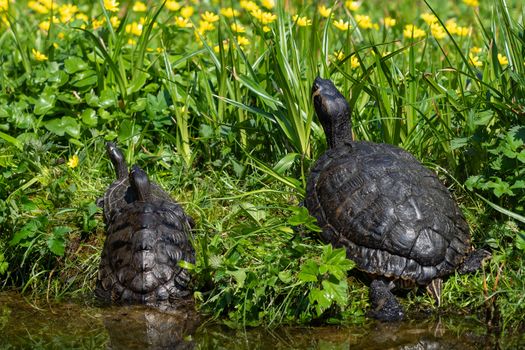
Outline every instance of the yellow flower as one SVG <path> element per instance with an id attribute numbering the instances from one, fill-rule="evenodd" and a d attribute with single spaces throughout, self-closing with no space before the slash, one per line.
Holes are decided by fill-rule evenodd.
<path id="1" fill-rule="evenodd" d="M 260 10 L 258 5 L 254 2 L 253 1 L 249 1 L 243 0 L 244 1 L 240 1 L 240 4 L 241 8 L 245 9 L 246 11 L 251 12 L 258 10 Z"/>
<path id="2" fill-rule="evenodd" d="M 74 16 L 78 11 L 78 7 L 76 5 L 68 4 L 63 4 L 65 5 L 61 5 L 58 9 L 60 16 L 62 22 L 65 23 L 69 22 Z"/>
<path id="3" fill-rule="evenodd" d="M 404 37 L 416 39 L 417 38 L 424 37 L 426 34 L 423 30 L 411 24 L 407 25 L 405 25 L 403 33 Z"/>
<path id="4" fill-rule="evenodd" d="M 276 20 L 277 16 L 274 14 L 269 12 L 265 12 L 260 9 L 258 9 L 251 12 L 251 15 L 261 22 L 264 25 L 269 24 Z"/>
<path id="5" fill-rule="evenodd" d="M 185 18 L 189 18 L 193 15 L 194 11 L 194 8 L 191 6 L 185 6 L 181 8 L 180 12 L 181 16 Z"/>
<path id="6" fill-rule="evenodd" d="M 463 0 L 463 1 L 467 6 L 474 7 L 479 7 L 479 1 L 477 0 Z"/>
<path id="7" fill-rule="evenodd" d="M 384 26 L 388 28 L 396 25 L 396 19 L 395 19 L 391 17 L 385 17 L 383 20 Z"/>
<path id="8" fill-rule="evenodd" d="M 127 44 L 131 46 L 132 46 L 136 45 L 136 41 L 135 39 L 129 38 Z"/>
<path id="9" fill-rule="evenodd" d="M 86 23 L 88 23 L 89 19 L 89 18 L 86 14 L 82 13 L 77 13 L 75 17 L 77 19 Z"/>
<path id="10" fill-rule="evenodd" d="M 345 5 L 350 11 L 355 11 L 360 8 L 360 3 L 356 1 L 347 1 L 346 0 Z"/>
<path id="11" fill-rule="evenodd" d="M 242 36 L 237 36 L 237 43 L 241 46 L 247 46 L 251 43 L 250 42 L 246 37 Z"/>
<path id="12" fill-rule="evenodd" d="M 471 54 L 470 53 L 469 57 L 471 64 L 475 66 L 475 67 L 479 67 L 483 66 L 483 62 L 481 62 L 478 56 L 475 56 Z"/>
<path id="13" fill-rule="evenodd" d="M 275 1 L 273 0 L 261 0 L 261 5 L 267 9 L 270 10 L 274 8 L 275 6 Z"/>
<path id="14" fill-rule="evenodd" d="M 271 28 L 270 27 L 265 25 L 265 26 L 262 27 L 263 31 L 263 32 L 267 33 L 271 31 Z"/>
<path id="15" fill-rule="evenodd" d="M 49 31 L 49 30 L 51 26 L 51 22 L 47 20 L 46 21 L 42 21 L 39 25 L 39 28 L 43 31 Z M 60 21 L 54 15 L 52 18 L 52 22 L 55 24 L 60 23 Z"/>
<path id="16" fill-rule="evenodd" d="M 0 0 L 0 11 L 7 11 L 9 7 L 9 1 L 7 0 Z"/>
<path id="17" fill-rule="evenodd" d="M 509 62 L 507 57 L 499 53 L 497 55 L 498 60 L 501 66 L 502 65 L 508 65 Z"/>
<path id="18" fill-rule="evenodd" d="M 93 29 L 95 30 L 103 26 L 105 22 L 105 18 L 104 17 L 99 20 L 97 19 L 93 19 L 91 23 Z"/>
<path id="19" fill-rule="evenodd" d="M 331 13 L 331 9 L 326 7 L 325 5 L 319 5 L 318 7 L 318 11 L 322 17 L 328 18 L 329 17 Z"/>
<path id="20" fill-rule="evenodd" d="M 435 23 L 438 23 L 438 19 L 437 18 L 434 14 L 426 12 L 427 13 L 423 13 L 420 17 L 424 20 L 426 24 L 430 26 Z"/>
<path id="21" fill-rule="evenodd" d="M 219 20 L 219 16 L 214 13 L 207 11 L 203 14 L 201 14 L 201 19 L 205 21 L 211 23 L 217 22 Z"/>
<path id="22" fill-rule="evenodd" d="M 165 6 L 169 11 L 178 11 L 181 7 L 181 5 L 176 1 L 166 1 Z"/>
<path id="23" fill-rule="evenodd" d="M 49 9 L 41 3 L 38 1 L 29 1 L 28 3 L 28 7 L 34 11 L 40 14 L 47 14 L 49 11 Z"/>
<path id="24" fill-rule="evenodd" d="M 446 29 L 452 34 L 457 34 L 458 30 L 458 26 L 455 20 L 454 19 L 450 19 L 446 21 L 445 24 Z"/>
<path id="25" fill-rule="evenodd" d="M 334 52 L 334 58 L 337 60 L 342 61 L 345 57 L 345 55 L 343 51 L 341 50 L 339 50 Z"/>
<path id="26" fill-rule="evenodd" d="M 75 154 L 71 157 L 70 157 L 66 165 L 72 169 L 77 167 L 79 163 L 79 159 L 78 155 Z"/>
<path id="27" fill-rule="evenodd" d="M 359 27 L 365 29 L 370 29 L 374 27 L 374 24 L 371 19 L 368 15 L 361 15 L 357 14 L 356 16 L 355 14 L 355 19 Z"/>
<path id="28" fill-rule="evenodd" d="M 239 11 L 230 7 L 226 8 L 221 8 L 220 13 L 224 16 L 228 18 L 238 17 L 240 13 L 239 12 Z"/>
<path id="29" fill-rule="evenodd" d="M 242 33 L 246 32 L 246 31 L 245 27 L 241 24 L 237 23 L 232 23 L 231 26 L 231 30 L 236 33 Z"/>
<path id="30" fill-rule="evenodd" d="M 103 2 L 105 10 L 112 12 L 118 12 L 119 10 L 119 3 L 115 0 L 104 0 Z"/>
<path id="31" fill-rule="evenodd" d="M 345 31 L 346 31 L 351 28 L 351 27 L 348 21 L 344 21 L 343 19 L 338 19 L 340 20 L 335 20 L 333 21 L 333 25 L 340 30 Z"/>
<path id="32" fill-rule="evenodd" d="M 199 22 L 199 29 L 198 27 L 199 32 L 201 35 L 208 31 L 213 31 L 215 28 L 215 26 L 211 23 L 207 21 L 203 20 L 202 20 L 200 21 Z"/>
<path id="33" fill-rule="evenodd" d="M 469 36 L 471 34 L 472 30 L 472 28 L 470 27 L 460 27 L 458 26 L 457 30 L 457 34 L 460 36 Z"/>
<path id="34" fill-rule="evenodd" d="M 54 2 L 57 2 L 54 0 L 39 0 L 40 3 L 48 9 L 51 10 L 54 6 Z"/>
<path id="35" fill-rule="evenodd" d="M 134 35 L 139 36 L 142 34 L 143 26 L 142 24 L 136 22 L 132 22 L 132 23 L 126 25 L 125 30 L 126 32 Z"/>
<path id="36" fill-rule="evenodd" d="M 120 20 L 117 16 L 113 16 L 111 17 L 110 18 L 110 22 L 112 26 L 112 27 L 117 28 L 120 24 Z"/>
<path id="37" fill-rule="evenodd" d="M 351 68 L 356 68 L 360 67 L 360 64 L 358 58 L 356 56 L 352 56 L 350 60 L 350 64 Z"/>
<path id="38" fill-rule="evenodd" d="M 32 51 L 34 58 L 38 61 L 44 61 L 48 60 L 48 57 L 44 54 L 35 49 L 32 49 Z"/>
<path id="39" fill-rule="evenodd" d="M 51 25 L 50 21 L 42 21 L 41 23 L 40 21 L 39 28 L 41 30 L 47 32 L 49 31 Z"/>
<path id="40" fill-rule="evenodd" d="M 191 28 L 192 26 L 192 25 L 188 18 L 186 18 L 178 16 L 178 17 L 175 18 L 175 25 L 180 28 Z"/>
<path id="41" fill-rule="evenodd" d="M 437 39 L 441 39 L 445 38 L 447 34 L 446 33 L 442 26 L 438 23 L 435 23 L 430 26 L 431 28 L 431 33 L 433 37 Z"/>
<path id="42" fill-rule="evenodd" d="M 471 48 L 470 51 L 473 55 L 477 55 L 481 53 L 482 52 L 482 48 L 475 46 Z"/>
<path id="43" fill-rule="evenodd" d="M 297 16 L 299 15 L 294 15 L 292 18 L 293 21 L 297 23 L 297 25 L 302 27 L 309 26 L 312 24 L 312 21 L 305 16 L 301 17 Z"/>
<path id="44" fill-rule="evenodd" d="M 147 11 L 147 7 L 146 4 L 140 1 L 138 1 L 134 3 L 132 10 L 135 12 L 145 12 Z"/>

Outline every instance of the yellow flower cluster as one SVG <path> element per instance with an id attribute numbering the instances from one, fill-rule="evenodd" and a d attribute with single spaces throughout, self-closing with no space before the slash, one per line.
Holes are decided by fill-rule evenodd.
<path id="1" fill-rule="evenodd" d="M 260 32 L 251 28 L 249 23 L 254 23 L 265 32 L 271 31 L 272 24 L 277 20 L 276 5 L 276 0 L 243 0 L 232 3 L 231 7 L 223 7 L 205 11 L 199 7 L 200 0 L 164 1 L 165 11 L 169 12 L 169 23 L 178 28 L 193 28 L 189 31 L 196 36 L 197 42 L 204 40 L 218 53 L 221 47 L 226 50 L 233 46 L 247 47 L 259 42 L 253 38 Z M 472 35 L 472 27 L 460 26 L 455 19 L 441 20 L 435 14 L 427 12 L 420 15 L 422 23 L 404 23 L 399 19 L 388 16 L 381 18 L 374 18 L 362 12 L 361 4 L 364 2 L 345 0 L 342 6 L 331 7 L 323 4 L 315 5 L 321 24 L 329 23 L 332 31 L 342 31 L 354 35 L 353 30 L 383 31 L 382 35 L 397 35 L 401 31 L 404 38 L 415 40 L 428 37 L 438 40 L 446 39 L 450 35 L 462 37 Z M 49 32 L 55 26 L 61 30 L 74 21 L 75 25 L 90 26 L 94 30 L 106 25 L 106 15 L 98 15 L 94 19 L 81 12 L 75 2 L 64 0 L 64 5 L 56 0 L 32 0 L 27 2 L 29 8 L 36 13 L 45 15 L 39 26 L 42 31 Z M 147 12 L 155 11 L 156 3 L 143 0 L 129 1 L 130 20 L 124 28 L 129 44 L 133 45 L 137 36 L 141 36 L 146 26 L 145 20 Z M 110 24 L 115 28 L 119 26 L 121 19 L 117 16 L 127 10 L 116 0 L 102 0 L 102 6 L 110 16 Z M 298 29 L 312 26 L 313 18 L 307 15 L 290 13 L 284 22 Z M 352 69 L 361 66 L 356 56 L 346 57 L 341 49 L 331 56 L 337 61 L 348 61 Z M 223 20 L 230 29 L 234 36 L 226 40 L 217 37 L 217 28 L 222 15 Z M 468 55 L 470 63 L 476 66 L 482 66 L 486 55 L 481 55 L 471 50 Z M 38 61 L 44 61 L 48 59 L 44 54 L 34 50 L 33 58 Z M 478 0 L 462 0 L 467 6 L 479 7 Z M 5 8 L 14 0 L 0 0 L 0 9 Z M 501 65 L 508 65 L 508 59 L 501 54 L 498 59 Z M 218 5 L 219 1 L 213 0 L 205 3 Z M 65 35 L 61 31 L 55 34 L 53 29 L 52 35 Z M 147 52 L 159 51 L 153 48 Z M 219 40 L 223 40 L 221 45 L 217 45 Z"/>
<path id="2" fill-rule="evenodd" d="M 405 25 L 403 32 L 403 36 L 407 38 L 417 39 L 420 38 L 425 37 L 426 35 L 425 31 L 412 24 L 407 24 L 409 25 Z"/>

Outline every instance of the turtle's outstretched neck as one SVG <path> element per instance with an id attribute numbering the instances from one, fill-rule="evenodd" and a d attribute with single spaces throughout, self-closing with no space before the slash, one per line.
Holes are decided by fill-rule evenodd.
<path id="1" fill-rule="evenodd" d="M 352 141 L 352 128 L 350 110 L 349 104 L 344 97 L 330 80 L 317 77 L 312 87 L 312 96 L 316 113 L 321 123 L 326 135 L 328 147 L 330 149 L 336 148 Z"/>
<path id="2" fill-rule="evenodd" d="M 113 142 L 107 142 L 106 145 L 107 152 L 109 155 L 111 161 L 114 166 L 116 173 L 118 179 L 122 179 L 128 176 L 128 168 L 123 153 L 116 146 Z"/>

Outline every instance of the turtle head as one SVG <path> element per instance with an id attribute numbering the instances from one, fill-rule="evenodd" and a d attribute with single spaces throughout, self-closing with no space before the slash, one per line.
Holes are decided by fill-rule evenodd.
<path id="1" fill-rule="evenodd" d="M 350 107 L 344 96 L 340 93 L 331 80 L 317 77 L 312 86 L 312 97 L 316 113 L 325 132 L 329 148 L 334 148 L 347 142 L 352 140 L 350 113 Z"/>
<path id="2" fill-rule="evenodd" d="M 117 179 L 121 179 L 125 178 L 128 174 L 128 170 L 126 161 L 123 154 L 119 148 L 117 147 L 115 143 L 111 142 L 106 142 L 106 149 L 109 157 L 115 169 L 116 173 Z"/>
<path id="3" fill-rule="evenodd" d="M 129 180 L 131 187 L 136 194 L 139 201 L 144 202 L 148 200 L 150 196 L 151 191 L 150 182 L 146 173 L 137 165 L 133 165 L 133 166 L 129 175 Z"/>

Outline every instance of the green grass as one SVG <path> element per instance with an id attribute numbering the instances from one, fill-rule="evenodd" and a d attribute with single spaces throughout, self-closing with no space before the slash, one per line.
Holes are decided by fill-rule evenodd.
<path id="1" fill-rule="evenodd" d="M 171 8 L 173 2 L 152 2 L 145 13 L 134 12 L 132 2 L 113 13 L 101 3 L 81 2 L 70 19 L 60 1 L 52 11 L 40 13 L 23 1 L 11 2 L 0 11 L 0 168 L 0 273 L 3 289 L 16 288 L 36 297 L 61 298 L 90 298 L 104 236 L 100 211 L 95 206 L 96 198 L 103 194 L 114 175 L 104 151 L 105 140 L 117 141 L 130 163 L 138 163 L 179 201 L 196 222 L 195 239 L 198 260 L 194 268 L 198 307 L 232 326 L 263 325 L 304 322 L 362 322 L 367 305 L 367 287 L 345 274 L 352 264 L 317 240 L 313 221 L 299 207 L 310 167 L 326 148 L 323 134 L 312 109 L 309 86 L 317 75 L 332 79 L 352 104 L 354 138 L 394 144 L 406 149 L 435 171 L 454 194 L 471 223 L 474 245 L 492 249 L 494 257 L 484 271 L 470 276 L 452 276 L 445 285 L 444 309 L 494 314 L 493 322 L 507 329 L 523 325 L 522 295 L 525 209 L 525 147 L 525 84 L 523 11 L 519 1 L 496 0 L 474 9 L 461 2 L 397 2 L 386 5 L 377 1 L 364 2 L 356 11 L 337 3 L 331 10 L 334 19 L 350 22 L 349 30 L 338 29 L 314 7 L 278 1 L 264 24 L 259 13 L 247 11 L 232 1 L 198 5 L 186 22 L 199 29 L 202 14 L 233 6 L 240 12 L 234 17 L 218 16 L 214 29 L 204 32 L 175 24 L 182 11 Z M 429 297 L 413 292 L 403 302 L 409 308 L 432 307 Z M 423 29 L 423 36 L 405 34 L 408 23 Z M 419 16 L 423 13 L 434 14 L 432 27 Z M 382 21 L 387 14 L 398 22 L 387 28 Z M 242 24 L 246 32 L 236 34 L 230 24 Z M 126 30 L 141 23 L 141 33 Z M 295 14 L 312 22 L 306 27 Z M 457 26 L 469 29 L 461 36 Z"/>

